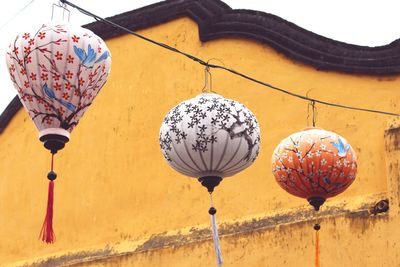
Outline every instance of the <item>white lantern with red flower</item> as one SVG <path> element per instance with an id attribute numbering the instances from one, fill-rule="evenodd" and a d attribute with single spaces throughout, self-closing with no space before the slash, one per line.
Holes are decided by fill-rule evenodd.
<path id="1" fill-rule="evenodd" d="M 7 64 L 12 82 L 17 90 L 20 99 L 39 131 L 39 137 L 46 148 L 50 150 L 53 155 L 69 141 L 70 134 L 107 80 L 111 63 L 110 53 L 104 41 L 92 32 L 86 29 L 65 24 L 50 23 L 44 24 L 33 31 L 17 35 L 10 45 L 6 55 Z M 52 228 L 52 208 L 53 180 L 57 177 L 52 167 L 48 175 L 49 181 L 49 197 L 47 214 L 43 228 L 43 241 L 50 243 L 54 241 L 54 234 Z"/>

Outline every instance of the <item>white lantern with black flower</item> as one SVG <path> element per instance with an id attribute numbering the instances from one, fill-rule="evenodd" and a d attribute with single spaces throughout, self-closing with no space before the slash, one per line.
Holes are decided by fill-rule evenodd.
<path id="1" fill-rule="evenodd" d="M 260 132 L 257 120 L 251 111 L 242 104 L 236 101 L 224 98 L 218 94 L 210 93 L 203 93 L 196 97 L 180 103 L 167 114 L 161 126 L 159 139 L 162 152 L 169 165 L 177 171 L 185 175 L 197 178 L 210 194 L 223 178 L 234 175 L 248 167 L 253 163 L 259 153 L 260 137 Z M 209 211 L 212 221 L 214 242 L 219 264 L 222 263 L 215 218 L 216 209 L 212 206 Z"/>

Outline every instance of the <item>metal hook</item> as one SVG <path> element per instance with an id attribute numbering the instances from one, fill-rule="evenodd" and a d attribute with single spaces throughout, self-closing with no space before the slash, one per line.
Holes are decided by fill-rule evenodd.
<path id="1" fill-rule="evenodd" d="M 52 10 L 51 19 L 53 22 L 54 13 L 54 9 L 55 7 L 63 9 L 62 18 L 63 22 L 65 19 L 65 13 L 67 13 L 68 23 L 70 20 L 70 11 L 68 9 L 66 4 L 61 2 L 62 1 L 58 1 L 58 4 L 54 3 L 52 5 Z"/>
<path id="2" fill-rule="evenodd" d="M 211 73 L 209 69 L 210 68 L 208 64 L 206 65 L 205 66 L 205 81 L 203 89 L 202 87 L 202 92 L 205 93 L 209 92 L 207 93 L 213 92 L 212 89 L 212 77 Z"/>
<path id="3" fill-rule="evenodd" d="M 316 124 L 317 110 L 316 105 L 316 101 L 313 99 L 311 99 L 308 105 L 307 112 L 307 126 L 309 126 L 310 109 L 311 109 L 312 117 L 312 125 L 314 128 Z"/>
<path id="4" fill-rule="evenodd" d="M 212 88 L 212 75 L 210 71 L 210 67 L 212 68 L 216 66 L 209 64 L 210 61 L 215 60 L 219 62 L 225 67 L 225 64 L 220 60 L 216 58 L 211 58 L 204 64 L 205 68 L 205 83 L 203 89 L 202 87 L 202 92 L 204 93 L 206 92 L 213 93 L 217 94 L 216 93 Z"/>
<path id="5" fill-rule="evenodd" d="M 307 107 L 307 126 L 309 126 L 310 109 L 311 109 L 312 117 L 312 126 L 315 127 L 316 123 L 317 112 L 316 103 L 315 99 L 310 98 L 309 95 L 310 91 L 314 89 L 312 87 L 311 89 L 307 91 L 306 95 L 307 99 L 309 99 L 310 100 Z"/>

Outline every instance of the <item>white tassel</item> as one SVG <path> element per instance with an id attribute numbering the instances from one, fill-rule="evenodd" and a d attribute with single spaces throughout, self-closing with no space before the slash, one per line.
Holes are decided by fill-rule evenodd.
<path id="1" fill-rule="evenodd" d="M 211 221 L 213 238 L 215 254 L 216 254 L 217 264 L 218 267 L 221 267 L 223 262 L 222 255 L 221 251 L 219 238 L 217 225 L 216 218 L 216 209 L 212 207 L 211 207 L 209 211 L 211 217 Z"/>

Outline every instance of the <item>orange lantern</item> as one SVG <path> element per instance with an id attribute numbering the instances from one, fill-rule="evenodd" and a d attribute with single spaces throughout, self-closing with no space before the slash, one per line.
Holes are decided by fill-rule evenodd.
<path id="1" fill-rule="evenodd" d="M 327 198 L 335 196 L 347 189 L 355 179 L 357 167 L 356 155 L 349 143 L 342 137 L 335 133 L 318 128 L 313 127 L 293 134 L 281 141 L 274 151 L 272 158 L 272 170 L 278 184 L 290 194 L 307 199 L 312 206 L 318 211 Z"/>

